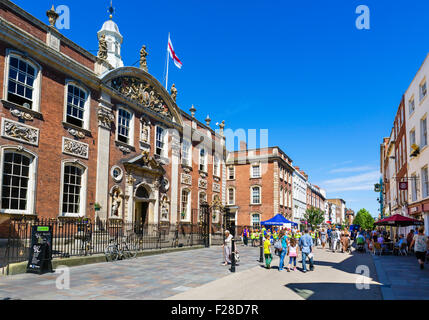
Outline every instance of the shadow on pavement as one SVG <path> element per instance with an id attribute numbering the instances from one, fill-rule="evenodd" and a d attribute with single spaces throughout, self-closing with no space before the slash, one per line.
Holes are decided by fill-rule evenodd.
<path id="1" fill-rule="evenodd" d="M 381 300 L 380 292 L 380 285 L 371 285 L 369 290 L 362 289 L 362 290 L 357 289 L 355 283 L 291 283 L 284 286 L 290 289 L 303 298 L 307 300 Z"/>

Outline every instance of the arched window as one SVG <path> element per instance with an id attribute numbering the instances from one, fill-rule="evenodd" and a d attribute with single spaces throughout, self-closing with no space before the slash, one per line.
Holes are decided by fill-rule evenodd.
<path id="1" fill-rule="evenodd" d="M 181 195 L 181 220 L 188 221 L 190 220 L 191 207 L 190 196 L 190 190 L 186 189 L 183 189 Z"/>
<path id="2" fill-rule="evenodd" d="M 18 148 L 8 148 L 3 150 L 2 162 L 1 201 L 1 213 L 18 214 L 34 214 L 35 176 L 36 167 L 35 162 L 35 156 L 24 151 L 19 151 Z"/>
<path id="3" fill-rule="evenodd" d="M 74 161 L 63 162 L 62 182 L 62 215 L 65 216 L 79 216 L 77 217 L 85 216 L 86 212 L 86 167 L 79 163 Z"/>
<path id="4" fill-rule="evenodd" d="M 145 199 L 149 199 L 149 194 L 146 188 L 142 185 L 138 187 L 135 193 L 135 196 L 138 198 Z"/>
<path id="5" fill-rule="evenodd" d="M 7 86 L 6 93 L 7 100 L 13 103 L 15 103 L 21 106 L 25 106 L 32 110 L 39 111 L 40 68 L 37 64 L 32 62 L 30 59 L 25 57 L 19 53 L 11 50 L 8 54 L 7 65 L 7 73 L 8 77 L 6 85 Z"/>
<path id="6" fill-rule="evenodd" d="M 259 228 L 260 226 L 260 222 L 261 222 L 260 218 L 260 214 L 258 213 L 253 213 L 251 216 L 251 224 L 253 228 Z"/>
<path id="7" fill-rule="evenodd" d="M 231 188 L 228 189 L 228 205 L 234 205 L 235 203 L 235 189 L 231 187 Z"/>
<path id="8" fill-rule="evenodd" d="M 205 192 L 200 192 L 199 195 L 199 202 L 200 204 L 203 203 L 207 202 L 207 196 Z"/>

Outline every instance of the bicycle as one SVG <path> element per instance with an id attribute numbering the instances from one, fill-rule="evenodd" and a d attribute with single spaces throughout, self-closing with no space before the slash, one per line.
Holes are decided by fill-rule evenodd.
<path id="1" fill-rule="evenodd" d="M 130 258 L 134 258 L 138 255 L 136 250 L 131 250 L 125 240 L 122 242 L 122 246 L 120 246 L 116 239 L 110 239 L 110 244 L 106 246 L 105 251 L 105 256 L 107 261 L 115 261 Z"/>

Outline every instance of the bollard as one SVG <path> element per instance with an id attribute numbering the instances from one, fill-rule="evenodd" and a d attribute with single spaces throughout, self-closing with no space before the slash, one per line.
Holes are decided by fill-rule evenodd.
<path id="1" fill-rule="evenodd" d="M 264 262 L 263 253 L 263 240 L 262 242 L 263 237 L 261 234 L 260 239 L 260 257 L 259 262 L 262 263 Z"/>
<path id="2" fill-rule="evenodd" d="M 232 239 L 231 246 L 231 272 L 235 272 L 236 265 L 235 250 L 236 250 L 235 239 Z"/>

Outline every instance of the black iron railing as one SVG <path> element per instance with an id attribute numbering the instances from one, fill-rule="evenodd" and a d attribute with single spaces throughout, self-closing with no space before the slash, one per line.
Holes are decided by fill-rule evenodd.
<path id="1" fill-rule="evenodd" d="M 28 260 L 32 226 L 52 226 L 53 234 L 52 246 L 53 258 L 64 258 L 74 256 L 81 256 L 97 254 L 103 254 L 107 245 L 112 241 L 116 241 L 120 245 L 127 245 L 129 249 L 139 251 L 155 249 L 200 245 L 204 245 L 204 240 L 201 234 L 201 227 L 197 224 L 182 223 L 176 224 L 140 224 L 132 222 L 124 222 L 120 220 L 99 221 L 95 223 L 89 220 L 65 221 L 42 219 L 37 221 L 9 220 L 9 233 L 4 256 L 0 258 L 0 267 L 14 263 Z"/>

